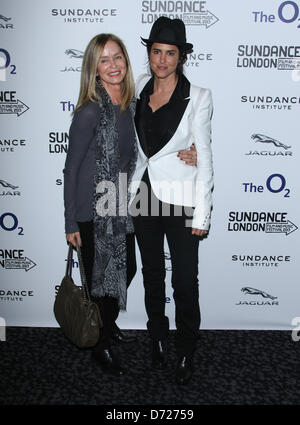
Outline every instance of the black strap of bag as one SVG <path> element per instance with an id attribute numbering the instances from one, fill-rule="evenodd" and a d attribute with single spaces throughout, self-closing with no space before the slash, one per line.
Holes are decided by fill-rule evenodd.
<path id="1" fill-rule="evenodd" d="M 67 261 L 65 277 L 71 277 L 72 273 L 72 268 L 73 252 L 73 248 L 72 244 L 69 243 L 69 247 Z"/>
<path id="2" fill-rule="evenodd" d="M 87 284 L 86 279 L 81 252 L 80 246 L 76 243 L 76 248 L 79 266 L 81 280 L 82 284 L 83 298 L 85 303 L 87 304 L 90 300 L 90 296 Z M 72 268 L 73 254 L 73 250 L 75 249 L 71 243 L 69 243 L 69 248 L 67 261 L 66 272 L 66 276 L 72 277 Z"/>

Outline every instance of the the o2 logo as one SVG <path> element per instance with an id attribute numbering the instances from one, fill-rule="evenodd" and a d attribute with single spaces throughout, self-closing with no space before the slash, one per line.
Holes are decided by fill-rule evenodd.
<path id="1" fill-rule="evenodd" d="M 269 191 L 273 193 L 283 193 L 283 196 L 287 198 L 290 197 L 290 189 L 286 187 L 286 180 L 284 176 L 280 174 L 271 174 L 273 175 L 269 176 L 266 182 L 266 186 Z"/>
<path id="2" fill-rule="evenodd" d="M 13 231 L 17 231 L 18 235 L 24 236 L 24 231 L 23 227 L 19 226 L 18 218 L 15 214 L 8 212 L 4 212 L 0 217 L 0 229 L 11 232 Z"/>
<path id="3" fill-rule="evenodd" d="M 298 4 L 294 1 L 285 1 L 279 6 L 278 11 L 278 16 L 281 21 L 285 23 L 292 23 L 296 21 L 300 21 L 300 10 Z M 300 24 L 298 24 L 296 28 L 300 28 Z"/>
<path id="4" fill-rule="evenodd" d="M 6 81 L 7 71 L 11 74 L 14 75 L 16 74 L 16 66 L 12 64 L 11 63 L 11 57 L 8 51 L 2 48 L 0 48 L 0 81 Z"/>
<path id="5" fill-rule="evenodd" d="M 270 192 L 276 194 L 282 194 L 282 196 L 286 198 L 290 198 L 290 189 L 286 187 L 286 181 L 285 177 L 281 174 L 277 173 L 274 173 L 267 178 L 265 185 L 258 185 L 251 182 L 242 183 L 243 189 L 244 187 L 244 192 L 249 193 L 263 193 L 266 189 Z"/>

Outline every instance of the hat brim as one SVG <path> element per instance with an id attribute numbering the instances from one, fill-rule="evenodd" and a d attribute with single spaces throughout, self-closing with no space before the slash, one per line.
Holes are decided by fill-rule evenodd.
<path id="1" fill-rule="evenodd" d="M 141 37 L 141 39 L 146 45 L 152 43 L 159 43 L 166 44 L 175 45 L 179 47 L 183 50 L 185 51 L 189 51 L 193 49 L 193 44 L 189 43 L 176 43 L 173 41 L 162 39 L 158 38 L 153 40 L 154 39 L 146 39 Z"/>

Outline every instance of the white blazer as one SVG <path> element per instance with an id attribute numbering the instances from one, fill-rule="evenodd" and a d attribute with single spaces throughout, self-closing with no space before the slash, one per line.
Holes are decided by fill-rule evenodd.
<path id="1" fill-rule="evenodd" d="M 143 175 L 147 167 L 151 186 L 156 197 L 166 203 L 191 207 L 195 207 L 192 223 L 192 227 L 207 230 L 209 229 L 212 200 L 213 174 L 211 142 L 211 131 L 212 99 L 210 90 L 190 85 L 190 99 L 177 129 L 173 136 L 161 150 L 151 157 L 147 159 L 138 140 L 138 153 L 136 167 L 130 186 L 130 200 L 129 205 L 133 206 L 135 196 Z M 187 165 L 177 157 L 178 150 L 189 148 L 194 142 L 197 153 L 197 166 Z M 151 76 L 145 74 L 138 79 L 136 87 L 136 97 L 139 98 L 140 93 Z"/>

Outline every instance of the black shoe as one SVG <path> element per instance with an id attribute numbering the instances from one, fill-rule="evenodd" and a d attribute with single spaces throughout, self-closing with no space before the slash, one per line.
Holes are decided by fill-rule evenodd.
<path id="1" fill-rule="evenodd" d="M 95 361 L 100 365 L 103 371 L 103 372 L 114 375 L 115 376 L 120 376 L 124 375 L 125 372 L 123 368 L 121 367 L 119 359 L 116 353 L 111 348 L 104 349 L 100 349 L 92 351 L 92 356 Z"/>
<path id="2" fill-rule="evenodd" d="M 137 340 L 138 339 L 134 336 L 129 336 L 124 334 L 119 328 L 115 328 L 112 333 L 111 336 L 111 340 L 116 343 L 119 344 L 123 344 L 136 342 Z"/>
<path id="3" fill-rule="evenodd" d="M 179 384 L 183 385 L 188 383 L 192 377 L 193 373 L 193 362 L 192 358 L 186 356 L 182 356 L 179 360 L 177 364 L 176 371 L 176 380 L 177 384 Z"/>
<path id="4" fill-rule="evenodd" d="M 166 370 L 167 366 L 167 349 L 166 345 L 167 345 L 165 340 L 159 340 L 157 341 L 153 341 L 152 344 L 152 368 L 159 370 Z"/>

